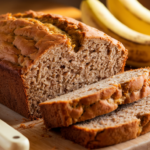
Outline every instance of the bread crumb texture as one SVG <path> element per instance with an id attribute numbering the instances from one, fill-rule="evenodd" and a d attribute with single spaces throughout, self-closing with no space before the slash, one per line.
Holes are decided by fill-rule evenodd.
<path id="1" fill-rule="evenodd" d="M 0 15 L 0 65 L 6 68 L 10 68 L 19 72 L 27 105 L 27 109 L 30 116 L 34 118 L 41 117 L 40 109 L 38 105 L 39 103 L 55 97 L 80 88 L 86 85 L 91 84 L 100 80 L 106 78 L 123 71 L 127 56 L 127 51 L 121 43 L 112 38 L 100 31 L 99 31 L 73 19 L 57 15 L 49 14 L 37 13 L 33 11 L 29 11 L 23 14 L 19 13 L 14 15 L 10 14 Z M 21 113 L 22 106 L 17 106 L 16 110 Z M 8 104 L 10 108 L 14 109 L 14 106 Z M 21 114 L 27 116 L 24 112 Z"/>
<path id="2" fill-rule="evenodd" d="M 117 109 L 119 105 L 124 104 L 131 103 L 149 95 L 150 93 L 150 89 L 149 76 L 150 70 L 145 68 L 146 69 L 140 69 L 128 71 L 103 80 L 85 87 L 69 93 L 55 98 L 45 102 L 41 103 L 40 106 L 45 123 L 48 128 L 53 128 L 57 127 L 68 126 L 77 122 L 79 122 L 94 118 L 97 116 L 102 115 L 108 113 Z"/>
<path id="3" fill-rule="evenodd" d="M 113 112 L 106 114 L 85 122 L 76 124 L 71 126 L 67 128 L 62 128 L 62 135 L 66 138 L 74 141 L 86 147 L 91 148 L 98 148 L 116 144 L 122 142 L 132 139 L 136 138 L 136 137 L 146 133 L 150 131 L 150 96 L 144 98 L 139 101 L 135 102 L 131 104 L 127 104 L 122 106 Z"/>

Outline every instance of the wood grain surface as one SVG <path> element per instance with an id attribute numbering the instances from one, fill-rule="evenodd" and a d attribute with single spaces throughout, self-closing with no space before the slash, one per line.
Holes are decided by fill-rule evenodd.
<path id="1" fill-rule="evenodd" d="M 19 131 L 29 139 L 30 143 L 30 150 L 87 150 L 87 149 L 79 145 L 72 142 L 73 141 L 66 140 L 61 137 L 60 132 L 59 130 L 51 131 L 53 130 L 49 131 L 46 130 L 42 119 L 37 120 L 35 121 L 31 121 L 25 120 L 25 118 L 15 112 L 4 106 L 0 104 L 0 119 L 1 119 Z M 146 134 L 141 136 L 136 139 L 135 139 L 122 143 L 112 146 L 104 148 L 96 149 L 97 150 L 150 150 L 150 133 L 148 133 Z"/>

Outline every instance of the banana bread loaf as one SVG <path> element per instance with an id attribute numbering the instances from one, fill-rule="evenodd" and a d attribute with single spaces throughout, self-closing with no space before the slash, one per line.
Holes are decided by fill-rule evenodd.
<path id="1" fill-rule="evenodd" d="M 150 93 L 150 85 L 149 81 L 150 75 L 150 69 L 136 69 L 138 70 L 133 70 L 125 72 L 121 74 L 116 75 L 80 89 L 47 101 L 40 104 L 42 115 L 44 119 L 45 125 L 49 128 L 53 128 L 57 127 L 68 126 L 77 122 L 79 122 L 94 118 L 97 116 L 102 115 L 108 113 L 117 109 L 118 105 L 123 104 L 131 103 L 149 95 Z"/>
<path id="2" fill-rule="evenodd" d="M 57 15 L 37 13 L 32 11 L 29 11 L 23 14 L 19 13 L 14 15 L 10 14 L 1 15 L 0 18 L 0 103 L 5 105 L 26 117 L 41 117 L 40 109 L 38 105 L 39 103 L 63 94 L 67 93 L 98 81 L 118 73 L 123 72 L 125 63 L 127 58 L 127 51 L 122 44 L 104 33 L 86 25 L 73 19 Z"/>
<path id="3" fill-rule="evenodd" d="M 61 130 L 63 137 L 64 137 L 75 142 L 80 144 L 88 148 L 98 148 L 112 145 L 123 142 L 128 140 L 133 139 L 150 131 L 150 96 L 144 98 L 139 101 L 129 104 L 122 106 L 113 112 L 110 113 L 85 122 L 76 124 L 69 127 L 63 128 Z"/>

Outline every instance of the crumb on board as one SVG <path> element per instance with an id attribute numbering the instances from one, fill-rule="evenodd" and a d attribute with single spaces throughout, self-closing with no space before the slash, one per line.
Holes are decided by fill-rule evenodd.
<path id="1" fill-rule="evenodd" d="M 30 119 L 22 118 L 23 121 L 21 122 L 24 123 L 31 121 Z"/>
<path id="2" fill-rule="evenodd" d="M 28 129 L 34 127 L 35 125 L 43 122 L 43 120 L 41 120 L 37 122 L 32 122 L 33 123 L 27 124 L 27 125 L 23 123 L 26 123 L 27 120 L 28 119 L 22 120 L 26 122 L 22 122 L 17 129 L 22 128 L 22 129 Z M 24 119 L 24 118 L 23 118 Z M 29 120 L 28 120 L 29 121 Z"/>
<path id="3" fill-rule="evenodd" d="M 35 126 L 35 123 L 32 123 L 28 125 L 26 125 L 23 123 L 22 122 L 18 128 L 27 129 L 31 128 Z"/>
<path id="4" fill-rule="evenodd" d="M 24 128 L 26 128 L 26 125 L 22 123 L 21 123 L 19 127 L 22 128 L 26 129 Z"/>

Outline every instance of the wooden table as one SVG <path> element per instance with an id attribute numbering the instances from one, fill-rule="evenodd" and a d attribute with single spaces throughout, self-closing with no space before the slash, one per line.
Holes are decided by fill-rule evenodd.
<path id="1" fill-rule="evenodd" d="M 29 139 L 30 143 L 30 150 L 86 150 L 85 148 L 79 145 L 67 140 L 63 139 L 60 135 L 59 131 L 46 131 L 44 127 L 43 121 L 42 119 L 31 122 L 30 121 L 24 122 L 24 118 L 20 115 L 0 104 L 0 119 L 4 120 L 7 123 L 22 133 Z M 27 0 L 23 1 L 19 0 L 14 0 L 10 1 L 6 0 L 4 0 L 0 2 L 0 14 L 3 14 L 9 12 L 13 13 L 22 12 L 26 11 L 31 9 L 36 11 L 40 11 L 59 14 L 70 17 L 80 20 L 81 18 L 81 12 L 77 9 L 72 7 L 66 6 L 59 4 L 49 2 L 51 1 L 41 0 L 35 0 L 37 1 Z M 99 149 L 100 150 L 123 150 L 121 149 L 128 150 L 150 150 L 150 133 L 147 133 L 147 134 L 137 138 L 137 139 L 132 140 L 113 146 L 105 148 Z"/>

